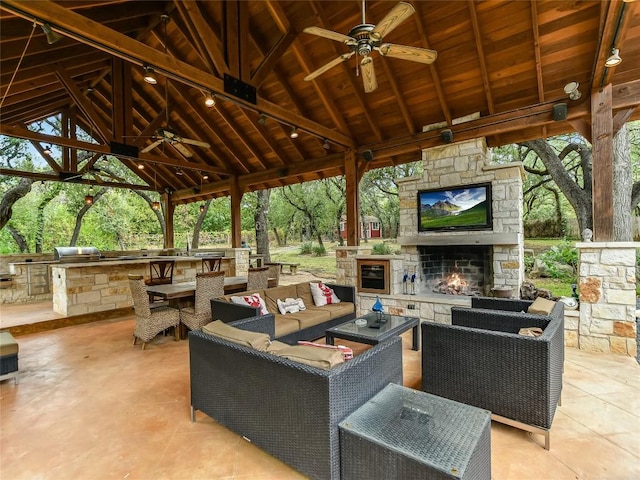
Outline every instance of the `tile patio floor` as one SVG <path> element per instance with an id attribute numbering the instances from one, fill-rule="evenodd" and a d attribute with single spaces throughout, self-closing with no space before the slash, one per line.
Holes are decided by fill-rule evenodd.
<path id="1" fill-rule="evenodd" d="M 133 317 L 125 317 L 19 336 L 19 385 L 10 380 L 0 383 L 0 478 L 4 480 L 35 479 L 192 479 L 281 480 L 306 478 L 199 412 L 195 424 L 190 421 L 189 404 L 188 341 L 175 342 L 171 336 L 159 336 L 144 350 L 132 345 Z M 551 434 L 551 451 L 542 449 L 543 438 L 494 422 L 492 426 L 492 471 L 494 480 L 551 479 L 595 479 L 630 480 L 640 478 L 640 367 L 633 358 L 567 349 L 565 371 L 563 403 L 557 410 Z M 406 386 L 420 387 L 420 352 L 410 351 L 410 331 L 404 335 L 404 382 Z M 0 313 L 7 320 L 12 308 L 1 306 Z"/>

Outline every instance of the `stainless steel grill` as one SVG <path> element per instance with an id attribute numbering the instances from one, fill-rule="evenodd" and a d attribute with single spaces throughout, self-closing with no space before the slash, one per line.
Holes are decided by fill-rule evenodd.
<path id="1" fill-rule="evenodd" d="M 57 260 L 63 263 L 79 262 L 96 261 L 100 259 L 100 251 L 95 247 L 54 247 L 54 260 Z"/>

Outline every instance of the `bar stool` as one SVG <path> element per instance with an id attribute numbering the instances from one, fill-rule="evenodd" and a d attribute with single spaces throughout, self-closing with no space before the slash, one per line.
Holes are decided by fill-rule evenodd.
<path id="1" fill-rule="evenodd" d="M 222 258 L 219 256 L 211 256 L 207 257 L 202 257 L 202 273 L 211 272 L 218 272 L 221 270 L 221 266 Z"/>

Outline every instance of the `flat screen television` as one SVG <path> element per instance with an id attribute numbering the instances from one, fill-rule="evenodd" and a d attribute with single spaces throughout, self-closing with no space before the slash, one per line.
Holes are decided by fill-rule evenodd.
<path id="1" fill-rule="evenodd" d="M 418 231 L 469 230 L 492 229 L 491 194 L 491 183 L 436 189 L 418 191 Z"/>

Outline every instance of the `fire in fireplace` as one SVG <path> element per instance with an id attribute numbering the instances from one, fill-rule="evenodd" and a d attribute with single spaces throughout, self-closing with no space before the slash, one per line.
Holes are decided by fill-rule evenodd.
<path id="1" fill-rule="evenodd" d="M 491 287 L 491 262 L 492 246 L 454 246 L 419 246 L 420 266 L 422 274 L 422 291 L 426 294 L 433 293 L 451 295 L 461 295 L 478 296 L 487 295 Z"/>

